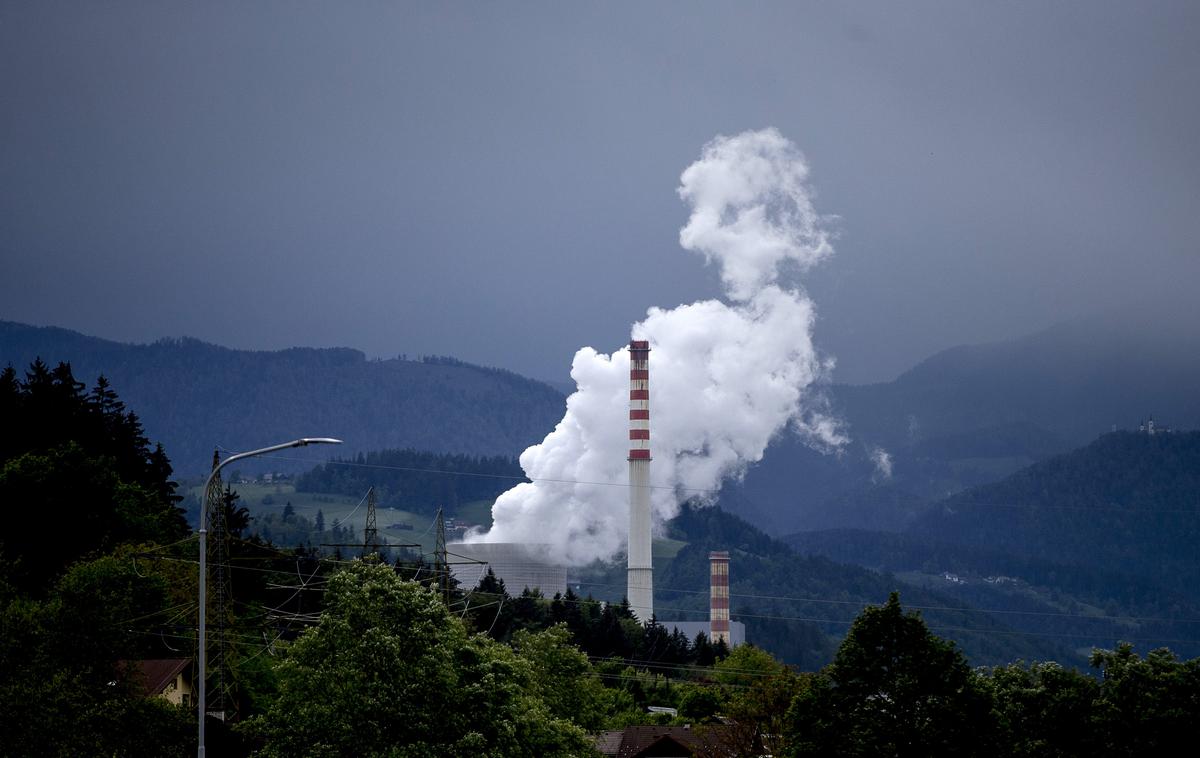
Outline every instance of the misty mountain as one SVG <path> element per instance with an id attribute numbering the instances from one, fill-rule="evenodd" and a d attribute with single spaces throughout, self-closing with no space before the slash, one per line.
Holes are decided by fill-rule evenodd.
<path id="1" fill-rule="evenodd" d="M 1194 621 L 1200 617 L 1200 567 L 1195 560 L 1195 546 L 1200 538 L 1200 432 L 1163 434 L 1120 432 L 1105 435 L 1083 448 L 1037 463 L 990 485 L 975 487 L 943 500 L 919 516 L 900 534 L 863 530 L 832 530 L 795 534 L 784 540 L 802 552 L 896 573 L 974 604 L 1031 612 L 1013 619 L 1029 630 L 1079 635 L 1078 640 L 1110 645 L 1115 637 L 1143 642 L 1145 648 L 1164 643 L 1189 656 L 1200 652 Z M 1059 616 L 1066 610 L 1087 617 Z"/>
<path id="2" fill-rule="evenodd" d="M 564 397 L 549 386 L 506 371 L 475 366 L 447 358 L 368 360 L 361 351 L 345 348 L 256 351 L 233 350 L 187 338 L 162 340 L 148 345 L 131 345 L 95 338 L 64 329 L 0 322 L 0 365 L 11 365 L 22 373 L 38 356 L 48 363 L 69 362 L 77 378 L 90 384 L 103 373 L 127 404 L 138 411 L 150 439 L 162 442 L 177 472 L 187 476 L 208 470 L 214 445 L 243 451 L 307 435 L 340 437 L 345 440 L 336 455 L 391 448 L 407 448 L 475 456 L 515 456 L 549 432 L 562 416 Z M 335 450 L 315 448 L 288 457 L 322 459 Z M 264 464 L 277 469 L 289 469 L 288 461 L 277 460 Z"/>
<path id="3" fill-rule="evenodd" d="M 845 422 L 852 441 L 839 455 L 825 455 L 811 450 L 792 434 L 782 434 L 736 490 L 735 509 L 761 525 L 783 531 L 841 528 L 900 529 L 920 511 L 919 503 L 931 503 L 967 488 L 995 481 L 1051 455 L 1064 452 L 1115 428 L 1133 429 L 1150 416 L 1176 429 L 1200 428 L 1200 318 L 1189 320 L 1170 314 L 1164 307 L 1111 312 L 1067 323 L 1012 341 L 957 347 L 936 354 L 890 382 L 859 386 L 836 385 L 827 390 L 831 407 Z M 890 472 L 881 469 L 876 460 L 883 450 L 890 459 Z"/>

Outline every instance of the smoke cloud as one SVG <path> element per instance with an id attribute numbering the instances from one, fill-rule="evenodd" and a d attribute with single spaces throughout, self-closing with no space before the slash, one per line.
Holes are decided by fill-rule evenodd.
<path id="1" fill-rule="evenodd" d="M 656 526 L 676 515 L 680 502 L 690 497 L 712 498 L 724 479 L 741 476 L 749 464 L 760 460 L 772 437 L 789 426 L 815 447 L 833 450 L 846 442 L 835 419 L 826 414 L 811 387 L 832 368 L 813 345 L 814 306 L 802 289 L 790 279 L 832 253 L 827 218 L 814 211 L 807 182 L 808 168 L 800 151 L 774 128 L 714 139 L 682 174 L 679 196 L 692 207 L 690 217 L 680 233 L 680 244 L 719 266 L 728 301 L 705 300 L 669 309 L 651 308 L 643 321 L 633 325 L 632 337 L 650 342 L 652 508 Z M 554 558 L 574 565 L 613 557 L 624 551 L 628 524 L 627 452 L 628 348 L 607 355 L 585 346 L 574 357 L 571 374 L 578 388 L 567 400 L 566 414 L 551 434 L 521 454 L 520 463 L 533 482 L 520 484 L 496 499 L 492 530 L 468 538 L 476 541 L 548 543 Z"/>

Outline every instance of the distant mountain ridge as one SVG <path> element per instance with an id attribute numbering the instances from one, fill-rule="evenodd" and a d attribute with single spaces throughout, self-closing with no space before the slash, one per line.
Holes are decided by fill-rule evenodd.
<path id="1" fill-rule="evenodd" d="M 782 532 L 831 528 L 901 529 L 927 505 L 964 489 L 998 480 L 1033 463 L 1084 444 L 1115 427 L 1130 430 L 1149 416 L 1177 429 L 1200 429 L 1200 305 L 1194 304 L 1195 318 L 1174 318 L 1152 310 L 1124 309 L 1072 321 L 1014 340 L 952 348 L 933 355 L 890 382 L 862 386 L 836 385 L 826 389 L 831 407 L 844 422 L 852 442 L 836 457 L 815 452 L 787 433 L 772 443 L 761 463 L 751 468 L 737 491 L 743 498 L 734 509 L 760 525 Z M 881 472 L 873 459 L 883 450 L 890 456 L 890 472 Z M 906 503 L 902 512 L 893 507 L 895 502 Z"/>
<path id="2" fill-rule="evenodd" d="M 408 448 L 476 456 L 515 456 L 545 436 L 561 418 L 565 398 L 550 386 L 504 370 L 479 367 L 449 358 L 368 360 L 363 352 L 347 348 L 294 348 L 276 351 L 233 350 L 189 338 L 160 340 L 151 344 L 132 345 L 91 337 L 70 330 L 0 321 L 0 362 L 23 372 L 38 356 L 47 363 L 69 362 L 76 377 L 90 385 L 103 373 L 124 401 L 140 415 L 150 439 L 162 442 L 178 473 L 189 476 L 207 471 L 215 445 L 244 450 L 307 435 L 343 437 L 337 456 L 390 448 Z M 321 459 L 335 451 L 313 449 L 308 459 Z M 285 470 L 287 462 L 263 464 Z"/>

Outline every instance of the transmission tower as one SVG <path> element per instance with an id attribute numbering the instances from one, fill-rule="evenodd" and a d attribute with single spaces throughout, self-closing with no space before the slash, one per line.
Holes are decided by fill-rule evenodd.
<path id="1" fill-rule="evenodd" d="M 367 495 L 367 511 L 364 532 L 364 536 L 363 557 L 377 553 L 379 548 L 380 542 L 378 536 L 376 517 L 376 498 L 373 486 L 369 488 Z"/>
<path id="2" fill-rule="evenodd" d="M 232 601 L 229 577 L 229 534 L 226 516 L 226 502 L 232 498 L 232 493 L 226 493 L 219 472 L 207 493 L 209 522 L 208 562 L 212 569 L 209 595 L 212 605 L 208 625 L 211 631 L 208 639 L 211 650 L 208 667 L 212 684 L 208 691 L 208 701 L 205 710 L 224 721 L 230 716 L 233 700 L 230 695 L 232 687 L 228 654 L 229 627 L 231 623 L 230 610 Z M 218 452 L 214 450 L 213 469 L 217 467 L 219 460 Z"/>
<path id="3" fill-rule="evenodd" d="M 449 603 L 450 582 L 449 577 L 449 563 L 447 557 L 444 520 L 442 508 L 439 507 L 436 517 L 435 567 L 437 584 L 442 594 L 444 602 Z"/>

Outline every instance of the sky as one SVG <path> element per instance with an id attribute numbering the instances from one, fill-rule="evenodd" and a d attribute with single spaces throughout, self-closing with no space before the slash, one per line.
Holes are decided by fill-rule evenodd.
<path id="1" fill-rule="evenodd" d="M 1200 281 L 1200 6 L 1194 2 L 856 3 L 31 3 L 0 0 L 0 319 L 64 327 L 111 339 L 140 342 L 186 335 L 233 347 L 351 346 L 374 356 L 441 354 L 563 381 L 579 346 L 612 351 L 653 305 L 666 308 L 723 295 L 719 270 L 678 244 L 689 210 L 678 192 L 681 173 L 716 136 L 774 127 L 804 153 L 816 211 L 832 218 L 834 253 L 797 280 L 816 306 L 814 340 L 842 382 L 885 381 L 941 348 L 1020 335 L 1097 310 L 1145 299 L 1187 299 Z"/>

